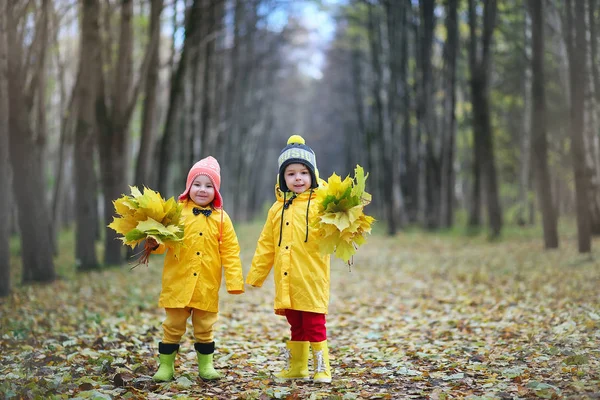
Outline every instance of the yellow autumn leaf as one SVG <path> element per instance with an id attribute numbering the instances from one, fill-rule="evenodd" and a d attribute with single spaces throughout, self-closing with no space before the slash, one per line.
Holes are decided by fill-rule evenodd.
<path id="1" fill-rule="evenodd" d="M 338 212 L 334 213 L 330 213 L 325 215 L 321 217 L 321 221 L 326 224 L 330 224 L 335 225 L 338 230 L 341 231 L 345 230 L 350 224 L 348 215 L 344 212 Z"/>
<path id="2" fill-rule="evenodd" d="M 339 241 L 339 232 L 336 232 L 332 234 L 319 240 L 319 247 L 322 254 L 330 254 L 334 252 L 337 245 Z"/>
<path id="3" fill-rule="evenodd" d="M 158 192 L 156 192 L 148 188 L 144 188 L 144 194 L 137 198 L 139 205 L 139 209 L 143 211 L 148 217 L 153 219 L 157 221 L 162 221 L 165 216 L 165 211 L 163 205 L 164 201 Z"/>
<path id="4" fill-rule="evenodd" d="M 346 262 L 348 262 L 355 253 L 355 249 L 352 243 L 348 243 L 344 241 L 340 241 L 336 246 L 335 255 L 339 258 Z"/>
<path id="5" fill-rule="evenodd" d="M 137 221 L 133 220 L 129 218 L 121 218 L 113 217 L 113 222 L 107 226 L 114 230 L 121 235 L 125 235 L 137 226 Z"/>

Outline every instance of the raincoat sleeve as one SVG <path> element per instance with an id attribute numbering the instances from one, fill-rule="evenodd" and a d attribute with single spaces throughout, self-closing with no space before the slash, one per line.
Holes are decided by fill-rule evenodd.
<path id="1" fill-rule="evenodd" d="M 224 220 L 222 244 L 220 245 L 221 263 L 224 269 L 226 285 L 228 293 L 233 294 L 239 294 L 244 293 L 244 282 L 240 256 L 240 246 L 231 220 L 227 214 L 224 215 Z"/>
<path id="2" fill-rule="evenodd" d="M 246 283 L 252 286 L 258 287 L 262 286 L 274 264 L 275 254 L 275 246 L 273 233 L 272 216 L 272 208 L 268 214 L 267 219 L 264 226 L 258 241 L 251 268 L 247 278 Z"/>

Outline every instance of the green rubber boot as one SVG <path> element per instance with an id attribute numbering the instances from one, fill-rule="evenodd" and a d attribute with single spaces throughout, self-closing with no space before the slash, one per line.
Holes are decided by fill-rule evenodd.
<path id="1" fill-rule="evenodd" d="M 159 345 L 159 368 L 157 372 L 153 375 L 153 380 L 156 382 L 167 382 L 172 380 L 174 376 L 174 363 L 177 353 L 179 349 L 179 344 L 169 344 L 160 342 Z"/>
<path id="2" fill-rule="evenodd" d="M 207 380 L 213 380 L 220 379 L 221 375 L 214 369 L 213 364 L 213 356 L 215 348 L 215 342 L 211 342 L 209 343 L 195 343 L 194 346 L 197 354 L 197 358 L 199 371 L 199 375 L 202 379 Z"/>

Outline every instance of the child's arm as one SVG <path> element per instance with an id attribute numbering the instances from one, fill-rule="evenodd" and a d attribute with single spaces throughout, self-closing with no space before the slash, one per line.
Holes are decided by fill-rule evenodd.
<path id="1" fill-rule="evenodd" d="M 275 246 L 273 234 L 272 217 L 272 211 L 269 210 L 268 216 L 258 241 L 251 268 L 247 277 L 246 283 L 252 286 L 258 287 L 262 286 L 270 271 L 273 265 L 275 256 Z"/>
<path id="2" fill-rule="evenodd" d="M 227 214 L 225 214 L 224 222 L 222 243 L 220 247 L 221 259 L 221 264 L 225 271 L 225 276 L 227 291 L 231 294 L 240 294 L 244 293 L 244 282 L 240 257 L 240 246 L 231 220 Z"/>

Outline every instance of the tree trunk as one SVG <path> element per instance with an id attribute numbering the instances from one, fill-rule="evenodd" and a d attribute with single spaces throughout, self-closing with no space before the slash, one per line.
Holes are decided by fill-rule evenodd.
<path id="1" fill-rule="evenodd" d="M 441 223 L 443 227 L 448 228 L 452 227 L 454 220 L 454 197 L 455 176 L 454 167 L 455 147 L 456 125 L 456 70 L 458 46 L 458 12 L 459 0 L 449 0 L 447 6 L 446 28 L 447 32 L 447 39 L 444 48 L 444 59 L 446 84 L 447 84 L 444 96 L 445 101 L 444 106 L 446 113 L 444 128 L 441 130 L 443 135 L 442 148 L 441 182 L 442 182 L 441 193 Z"/>
<path id="2" fill-rule="evenodd" d="M 378 153 L 382 156 L 379 160 L 381 175 L 381 181 L 380 186 L 383 193 L 383 202 L 384 214 L 387 224 L 387 231 L 388 235 L 395 235 L 398 223 L 397 216 L 392 204 L 393 190 L 393 186 L 399 183 L 394 181 L 393 172 L 393 149 L 388 100 L 389 102 L 388 93 L 389 83 L 387 77 L 390 74 L 385 69 L 387 68 L 386 63 L 381 60 L 386 56 L 383 46 L 379 17 L 374 14 L 373 5 L 369 4 L 369 8 L 368 28 L 372 67 L 374 74 L 373 91 L 375 118 L 374 130 L 378 133 L 375 145 Z"/>
<path id="3" fill-rule="evenodd" d="M 584 143 L 584 121 L 586 58 L 586 38 L 585 3 L 581 1 L 566 0 L 567 16 L 567 45 L 569 49 L 571 106 L 570 112 L 571 128 L 571 153 L 574 171 L 578 238 L 578 248 L 581 253 L 591 252 L 591 232 L 589 198 L 589 180 Z M 572 37 L 573 29 L 575 34 L 574 41 Z M 572 6 L 574 2 L 574 18 Z"/>
<path id="4" fill-rule="evenodd" d="M 216 6 L 212 0 L 209 3 L 204 9 L 204 33 L 203 38 L 204 46 L 204 54 L 203 61 L 204 65 L 202 78 L 203 80 L 202 106 L 200 114 L 200 157 L 208 156 L 210 153 L 208 146 L 212 134 L 211 129 L 211 121 L 217 117 L 214 113 L 214 80 L 216 37 L 215 31 L 216 27 Z"/>
<path id="5" fill-rule="evenodd" d="M 9 219 L 11 215 L 10 198 L 10 186 L 9 143 L 9 110 L 8 87 L 9 76 L 8 73 L 8 52 L 6 36 L 7 30 L 7 20 L 6 22 L 7 9 L 6 2 L 0 2 L 0 188 L 4 188 L 0 192 L 0 297 L 8 296 L 11 290 L 10 252 L 9 251 L 10 227 Z"/>
<path id="6" fill-rule="evenodd" d="M 137 159 L 134 183 L 140 188 L 144 186 L 152 187 L 151 174 L 157 173 L 151 167 L 155 136 L 157 125 L 157 109 L 160 57 L 159 51 L 160 45 L 160 41 L 153 42 L 152 56 L 149 62 L 148 73 L 145 80 L 144 90 L 145 94 L 142 115 L 142 125 L 139 151 Z M 150 14 L 150 37 L 154 29 L 160 29 L 160 17 L 163 7 L 163 0 L 152 0 Z"/>
<path id="7" fill-rule="evenodd" d="M 547 157 L 546 120 L 546 109 L 544 71 L 544 3 L 536 0 L 527 0 L 531 14 L 532 32 L 532 92 L 531 97 L 533 102 L 531 122 L 532 141 L 534 160 L 534 170 L 537 187 L 538 199 L 542 213 L 545 246 L 547 249 L 558 248 L 557 222 L 551 187 L 551 182 Z"/>
<path id="8" fill-rule="evenodd" d="M 388 51 L 390 81 L 388 93 L 389 101 L 390 135 L 389 135 L 391 179 L 391 194 L 392 220 L 400 227 L 406 223 L 406 213 L 404 205 L 404 195 L 402 191 L 401 178 L 402 164 L 401 160 L 402 150 L 401 123 L 404 116 L 400 106 L 406 88 L 400 78 L 402 70 L 402 51 L 403 41 L 407 40 L 405 36 L 404 17 L 408 4 L 403 2 L 395 6 L 389 1 L 384 2 L 387 17 Z"/>
<path id="9" fill-rule="evenodd" d="M 158 25 L 153 26 L 148 43 L 140 69 L 138 81 L 134 83 L 133 70 L 133 0 L 122 0 L 119 39 L 117 57 L 112 80 L 106 78 L 102 68 L 103 64 L 102 60 L 97 64 L 98 89 L 96 97 L 96 118 L 98 125 L 98 132 L 100 152 L 101 179 L 103 192 L 104 226 L 106 227 L 112 220 L 114 214 L 113 201 L 127 191 L 127 183 L 128 157 L 127 150 L 129 126 L 143 80 L 147 76 L 150 60 L 153 55 L 160 34 Z M 123 247 L 115 232 L 111 229 L 105 228 L 104 261 L 105 265 L 116 265 L 123 262 Z"/>
<path id="10" fill-rule="evenodd" d="M 424 222 L 427 228 L 434 229 L 439 227 L 440 219 L 440 165 L 438 155 L 435 149 L 437 147 L 438 137 L 435 127 L 434 99 L 433 94 L 435 85 L 434 84 L 432 53 L 435 24 L 434 0 L 419 0 L 420 13 L 419 46 L 419 54 L 421 75 L 419 79 L 420 87 L 418 122 L 423 134 L 425 148 L 424 171 L 425 175 Z"/>
<path id="11" fill-rule="evenodd" d="M 82 18 L 80 26 L 81 36 L 79 67 L 80 82 L 76 86 L 77 110 L 74 153 L 76 222 L 75 227 L 75 252 L 77 267 L 80 271 L 100 268 L 95 249 L 96 237 L 96 230 L 90 227 L 98 227 L 97 195 L 97 178 L 94 166 L 94 158 L 96 150 L 95 129 L 95 104 L 97 84 L 95 70 L 100 61 L 99 51 L 100 45 L 99 25 L 100 7 L 99 0 L 83 0 L 81 12 Z"/>
<path id="12" fill-rule="evenodd" d="M 502 225 L 502 212 L 499 197 L 495 159 L 493 137 L 490 112 L 489 85 L 491 54 L 491 44 L 496 18 L 497 5 L 496 0 L 484 0 L 483 23 L 482 32 L 481 55 L 473 54 L 470 59 L 471 81 L 474 121 L 474 134 L 476 141 L 476 149 L 479 149 L 480 165 L 484 176 L 483 180 L 489 221 L 491 239 L 500 236 Z M 469 0 L 469 16 L 471 40 L 476 40 L 475 35 L 476 20 L 474 0 Z M 472 50 L 476 49 L 473 45 Z"/>
<path id="13" fill-rule="evenodd" d="M 481 225 L 481 172 L 482 168 L 481 151 L 481 137 L 479 133 L 480 128 L 477 123 L 478 121 L 475 114 L 475 109 L 473 106 L 473 152 L 472 169 L 473 177 L 471 199 L 471 205 L 468 224 L 471 229 L 478 229 Z M 469 39 L 469 65 L 471 77 L 470 79 L 471 93 L 471 103 L 474 104 L 479 100 L 474 96 L 478 91 L 479 80 L 477 67 L 478 63 L 478 51 L 476 31 L 477 31 L 477 17 L 475 13 L 475 7 L 474 0 L 468 0 L 469 27 L 470 34 Z"/>
<path id="14" fill-rule="evenodd" d="M 519 191 L 519 206 L 516 221 L 520 227 L 529 223 L 530 215 L 529 211 L 530 207 L 529 191 L 531 184 L 531 172 L 532 162 L 531 131 L 532 127 L 531 123 L 532 113 L 531 101 L 532 91 L 531 85 L 532 77 L 531 63 L 527 63 L 524 68 L 521 76 L 522 80 L 523 100 L 523 108 L 522 131 L 520 139 Z M 524 48 L 525 56 L 528 60 L 532 58 L 531 51 L 531 23 L 526 4 L 524 14 Z"/>
<path id="15" fill-rule="evenodd" d="M 38 87 L 35 82 L 26 83 L 26 77 L 32 66 L 22 64 L 24 49 L 18 38 L 17 27 L 19 21 L 12 8 L 13 3 L 8 2 L 7 23 L 9 56 L 8 61 L 9 80 L 8 87 L 10 108 L 9 125 L 10 158 L 14 175 L 13 180 L 14 198 L 17 203 L 23 265 L 22 283 L 53 281 L 56 277 L 52 253 L 52 241 L 50 237 L 50 215 L 44 189 L 46 186 L 44 176 L 41 150 L 35 134 L 32 128 L 30 119 L 35 91 Z M 40 51 L 34 47 L 39 42 L 41 33 L 36 30 L 36 36 L 27 51 Z"/>
<path id="16" fill-rule="evenodd" d="M 185 37 L 179 62 L 171 80 L 168 109 L 160 147 L 159 148 L 158 189 L 163 196 L 168 197 L 167 193 L 170 193 L 172 188 L 170 176 L 171 166 L 171 157 L 176 147 L 176 141 L 181 115 L 180 111 L 183 104 L 184 79 L 186 75 L 188 60 L 196 44 L 199 25 L 201 18 L 201 0 L 195 0 L 186 14 L 185 31 Z"/>
<path id="17" fill-rule="evenodd" d="M 63 210 L 66 191 L 67 186 L 65 176 L 67 173 L 65 167 L 68 161 L 71 160 L 75 118 L 74 117 L 78 112 L 76 98 L 77 86 L 79 85 L 80 79 L 78 74 L 69 97 L 67 100 L 66 63 L 62 58 L 60 51 L 61 47 L 59 43 L 59 17 L 56 9 L 53 13 L 54 29 L 54 45 L 56 48 L 55 54 L 57 69 L 57 77 L 60 96 L 60 104 L 59 108 L 60 112 L 59 145 L 57 165 L 55 173 L 55 182 L 52 197 L 52 225 L 54 229 L 54 233 L 55 243 L 58 233 L 64 225 L 62 209 Z M 57 246 L 55 245 L 55 256 L 58 254 Z M 93 226 L 97 226 L 96 222 Z"/>
<path id="18" fill-rule="evenodd" d="M 414 149 L 414 145 L 411 120 L 412 113 L 411 92 L 411 86 L 409 82 L 409 37 L 410 33 L 409 24 L 412 9 L 409 4 L 405 3 L 404 11 L 401 17 L 402 33 L 402 40 L 399 52 L 400 52 L 401 61 L 399 67 L 399 79 L 403 92 L 401 104 L 402 109 L 403 121 L 401 134 L 402 140 L 402 159 L 404 164 L 403 173 L 401 174 L 402 192 L 404 196 L 407 221 L 409 223 L 416 221 L 418 198 L 416 187 L 418 169 L 416 160 L 418 157 Z"/>

